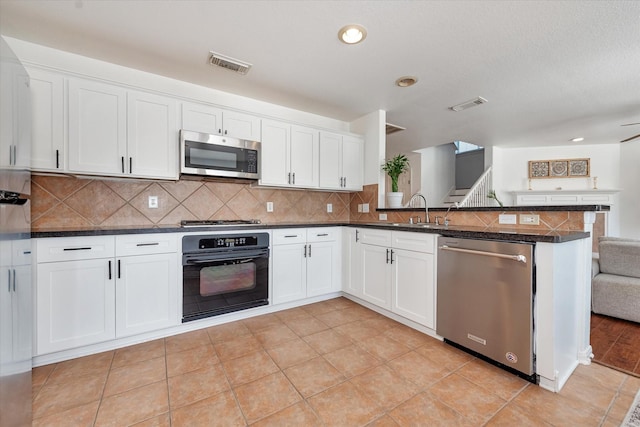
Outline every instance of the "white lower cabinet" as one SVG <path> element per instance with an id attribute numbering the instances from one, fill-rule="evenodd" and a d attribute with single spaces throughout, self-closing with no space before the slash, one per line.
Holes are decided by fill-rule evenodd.
<path id="1" fill-rule="evenodd" d="M 342 275 L 342 290 L 351 295 L 358 297 L 362 297 L 363 285 L 363 275 L 364 271 L 362 267 L 362 246 L 359 242 L 360 229 L 349 227 L 343 227 L 342 246 L 342 258 L 343 262 Z"/>
<path id="2" fill-rule="evenodd" d="M 36 239 L 36 351 L 38 355 L 84 346 L 178 324 L 177 238 L 174 234 L 152 235 L 103 236 Z"/>
<path id="3" fill-rule="evenodd" d="M 36 333 L 37 339 L 37 354 L 44 354 L 109 340 L 115 338 L 115 289 L 113 275 L 113 259 L 86 259 L 84 260 L 46 263 L 37 265 L 37 301 L 36 305 L 37 317 Z"/>
<path id="4" fill-rule="evenodd" d="M 350 279 L 342 290 L 366 301 L 435 330 L 435 254 L 436 234 L 394 231 L 366 228 L 360 228 L 348 234 L 351 241 L 348 261 L 351 269 Z M 362 282 L 357 278 L 361 272 Z"/>
<path id="5" fill-rule="evenodd" d="M 177 238 L 173 235 L 136 235 L 132 236 L 116 236 L 116 337 L 122 337 L 172 326 L 178 323 Z"/>
<path id="6" fill-rule="evenodd" d="M 299 300 L 304 298 L 326 294 L 340 290 L 341 272 L 341 243 L 339 228 L 331 227 L 326 228 L 294 229 L 275 230 L 273 234 L 272 263 L 272 303 L 277 304 Z"/>

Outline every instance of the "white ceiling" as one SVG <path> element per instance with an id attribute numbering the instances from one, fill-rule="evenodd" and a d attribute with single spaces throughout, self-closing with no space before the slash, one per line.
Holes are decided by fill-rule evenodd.
<path id="1" fill-rule="evenodd" d="M 387 137 L 391 152 L 408 151 L 459 140 L 485 145 L 512 146 L 571 145 L 570 138 L 585 136 L 584 144 L 615 143 L 640 132 L 640 125 L 621 127 L 625 123 L 640 122 L 640 1 L 216 1 L 0 0 L 0 30 L 4 35 L 154 73 L 346 121 L 350 121 L 377 109 L 387 110 L 387 121 L 408 129 Z M 254 64 L 246 77 L 207 64 L 210 49 Z M 369 35 L 361 45 L 348 46 L 338 42 L 337 31 L 349 22 L 366 26 Z M 489 103 L 456 114 L 447 108 L 480 95 Z M 418 76 L 419 82 L 411 88 L 394 87 L 396 78 L 406 75 Z"/>

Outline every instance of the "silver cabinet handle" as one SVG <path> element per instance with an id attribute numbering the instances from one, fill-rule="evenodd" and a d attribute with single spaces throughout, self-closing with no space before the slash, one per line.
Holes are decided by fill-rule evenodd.
<path id="1" fill-rule="evenodd" d="M 293 182 L 291 183 L 295 185 L 295 171 L 292 175 Z"/>
<path id="2" fill-rule="evenodd" d="M 319 237 L 323 236 L 327 236 L 330 234 L 326 233 L 321 233 L 316 235 Z"/>
<path id="3" fill-rule="evenodd" d="M 360 241 L 359 240 L 359 230 L 356 230 L 355 239 L 356 242 Z"/>
<path id="4" fill-rule="evenodd" d="M 289 171 L 288 176 L 288 184 L 292 184 L 291 179 L 291 174 Z"/>
<path id="5" fill-rule="evenodd" d="M 283 237 L 288 238 L 294 238 L 299 236 L 297 235 L 286 235 Z"/>
<path id="6" fill-rule="evenodd" d="M 13 270 L 13 277 L 12 281 L 13 285 L 13 292 L 16 292 L 16 272 L 14 268 Z"/>
<path id="7" fill-rule="evenodd" d="M 129 173 L 132 173 L 132 157 L 129 157 Z"/>
<path id="8" fill-rule="evenodd" d="M 89 247 L 77 247 L 75 248 L 63 248 L 63 251 L 79 251 L 90 250 L 93 248 Z"/>
<path id="9" fill-rule="evenodd" d="M 526 263 L 527 261 L 526 256 L 518 254 L 519 255 L 514 255 L 497 253 L 467 249 L 457 248 L 452 248 L 446 245 L 443 245 L 439 247 L 439 249 L 447 251 L 466 253 L 476 255 L 495 257 L 504 259 L 508 259 L 520 262 Z"/>
<path id="10" fill-rule="evenodd" d="M 121 277 L 121 262 L 122 261 L 118 260 L 117 265 L 117 278 L 120 279 Z"/>
<path id="11" fill-rule="evenodd" d="M 138 243 L 135 245 L 139 247 L 146 246 L 155 246 L 159 245 L 159 242 L 152 242 L 148 243 Z"/>
<path id="12" fill-rule="evenodd" d="M 311 257 L 311 244 L 309 244 L 308 247 L 308 256 Z"/>
<path id="13" fill-rule="evenodd" d="M 60 168 L 59 155 L 59 150 L 56 150 L 56 169 Z"/>
<path id="14" fill-rule="evenodd" d="M 110 259 L 108 262 L 108 280 L 111 280 L 112 278 L 112 263 Z"/>
<path id="15" fill-rule="evenodd" d="M 394 251 L 392 248 L 390 251 L 390 264 L 393 264 L 394 260 L 393 255 L 394 255 Z"/>
<path id="16" fill-rule="evenodd" d="M 386 249 L 386 262 L 388 265 L 389 261 L 389 249 Z"/>
<path id="17" fill-rule="evenodd" d="M 121 165 L 122 173 L 125 173 L 124 156 L 121 156 Z"/>
<path id="18" fill-rule="evenodd" d="M 304 245 L 304 256 L 306 259 L 307 255 L 307 245 Z"/>
<path id="19" fill-rule="evenodd" d="M 346 185 L 347 179 L 347 177 L 344 177 L 343 180 L 344 184 L 343 187 L 344 187 L 348 186 Z"/>
<path id="20" fill-rule="evenodd" d="M 8 271 L 8 292 L 11 292 L 11 269 L 6 270 Z"/>

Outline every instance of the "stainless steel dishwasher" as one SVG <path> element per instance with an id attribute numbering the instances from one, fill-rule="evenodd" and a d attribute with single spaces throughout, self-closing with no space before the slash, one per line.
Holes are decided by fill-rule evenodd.
<path id="1" fill-rule="evenodd" d="M 533 307 L 535 295 L 534 280 L 533 244 L 523 243 L 442 237 L 438 241 L 437 276 L 437 315 L 436 332 L 449 343 L 465 349 L 496 362 L 502 367 L 532 382 L 536 382 L 533 330 L 534 326 Z"/>

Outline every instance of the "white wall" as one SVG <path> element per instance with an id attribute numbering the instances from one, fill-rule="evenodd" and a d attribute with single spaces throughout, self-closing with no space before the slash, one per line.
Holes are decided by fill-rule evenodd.
<path id="1" fill-rule="evenodd" d="M 531 179 L 532 190 L 585 190 L 593 188 L 593 177 L 597 177 L 597 188 L 603 190 L 614 190 L 623 189 L 619 197 L 615 198 L 609 221 L 609 234 L 614 235 L 626 232 L 620 229 L 619 213 L 627 208 L 621 203 L 623 194 L 628 192 L 626 183 L 622 186 L 620 173 L 621 159 L 620 144 L 604 144 L 600 145 L 588 145 L 526 148 L 515 148 L 493 147 L 493 183 L 499 198 L 508 205 L 512 205 L 514 201 L 511 191 L 520 191 L 528 189 L 528 161 L 579 158 L 590 158 L 590 178 L 565 178 Z M 636 161 L 636 169 L 640 163 Z"/>
<path id="2" fill-rule="evenodd" d="M 442 206 L 442 201 L 455 186 L 455 146 L 451 143 L 438 146 L 432 147 L 416 151 L 422 154 L 422 159 L 421 184 L 422 192 L 427 198 L 429 206 Z"/>
<path id="3" fill-rule="evenodd" d="M 620 144 L 620 186 L 623 190 L 620 194 L 620 235 L 626 237 L 640 239 L 640 140 L 636 140 L 624 144 Z"/>
<path id="4" fill-rule="evenodd" d="M 385 176 L 381 168 L 385 158 L 386 136 L 385 128 L 386 120 L 386 111 L 382 110 L 377 110 L 357 119 L 350 123 L 350 131 L 356 133 L 363 135 L 365 140 L 364 149 L 364 185 L 375 184 L 379 184 L 378 199 L 378 206 L 384 207 L 385 181 Z"/>

